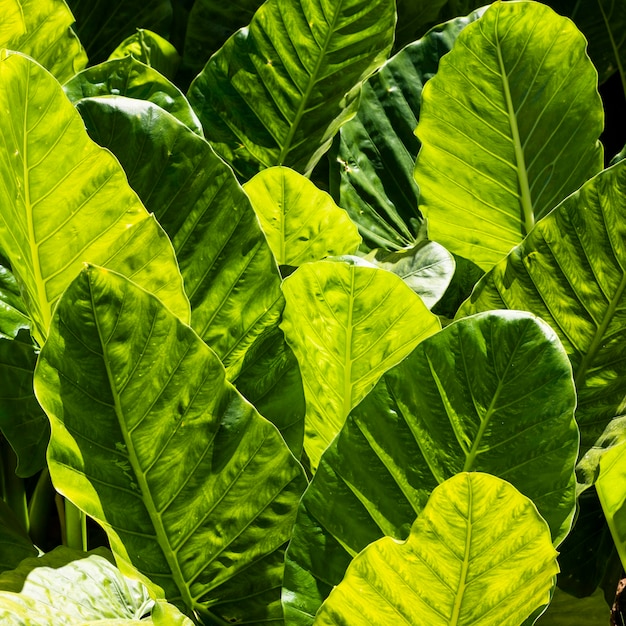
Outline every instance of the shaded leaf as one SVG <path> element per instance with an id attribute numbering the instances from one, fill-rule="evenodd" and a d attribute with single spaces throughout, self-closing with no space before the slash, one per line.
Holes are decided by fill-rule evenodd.
<path id="1" fill-rule="evenodd" d="M 602 147 L 598 140 L 603 124 L 603 110 L 596 84 L 596 71 L 585 52 L 586 40 L 570 21 L 555 14 L 550 8 L 535 2 L 494 3 L 479 20 L 466 27 L 459 35 L 454 49 L 443 58 L 436 76 L 426 83 L 422 96 L 422 107 L 416 133 L 422 145 L 415 167 L 415 176 L 420 189 L 420 208 L 428 219 L 429 236 L 454 252 L 469 259 L 487 271 L 518 244 L 538 220 L 603 167 Z"/>
<path id="2" fill-rule="evenodd" d="M 250 200 L 278 265 L 299 266 L 306 262 L 321 260 L 326 257 L 355 254 L 361 242 L 361 238 L 346 212 L 337 206 L 329 195 L 319 189 L 305 177 L 286 167 L 272 167 L 260 172 L 243 186 Z"/>
<path id="3" fill-rule="evenodd" d="M 76 103 L 83 98 L 109 95 L 122 96 L 151 102 L 170 113 L 196 133 L 202 136 L 203 132 L 200 122 L 181 91 L 162 74 L 133 57 L 113 59 L 87 69 L 77 75 L 64 86 L 65 93 L 72 102 Z"/>
<path id="4" fill-rule="evenodd" d="M 450 479 L 435 489 L 404 544 L 386 536 L 370 545 L 353 560 L 344 579 L 333 591 L 316 616 L 315 625 L 383 626 L 400 620 L 407 625 L 447 626 L 451 624 L 472 624 L 507 626 L 518 626 L 539 608 L 548 603 L 558 567 L 548 528 L 531 501 L 502 479 L 482 473 L 462 473 Z"/>
<path id="5" fill-rule="evenodd" d="M 191 325 L 219 356 L 227 368 L 229 379 L 234 379 L 248 348 L 265 329 L 277 325 L 283 306 L 279 274 L 270 250 L 248 199 L 229 167 L 216 156 L 209 144 L 155 105 L 145 102 L 140 103 L 120 97 L 85 99 L 77 105 L 94 140 L 113 151 L 129 175 L 129 181 L 149 210 L 153 212 L 172 240 L 192 310 Z"/>
<path id="6" fill-rule="evenodd" d="M 190 87 L 189 98 L 202 123 L 206 135 L 218 153 L 246 180 L 265 167 L 283 164 L 307 175 L 326 151 L 339 127 L 355 114 L 361 82 L 384 61 L 392 45 L 395 22 L 395 5 L 391 0 L 343 0 L 327 5 L 315 0 L 268 0 L 257 11 L 248 27 L 240 30 L 212 57 Z"/>
<path id="7" fill-rule="evenodd" d="M 0 535 L 2 539 L 0 542 L 0 573 L 16 568 L 22 560 L 31 557 L 37 556 L 38 551 L 7 504 L 0 498 Z"/>
<path id="8" fill-rule="evenodd" d="M 21 329 L 27 329 L 30 323 L 24 302 L 23 303 L 18 284 L 11 270 L 0 263 L 0 340 L 4 338 L 15 338 L 18 333 Z"/>
<path id="9" fill-rule="evenodd" d="M 226 380 L 222 364 L 201 339 L 152 296 L 118 274 L 89 265 L 70 286 L 56 309 L 50 336 L 41 353 L 35 377 L 36 392 L 52 423 L 52 436 L 47 458 L 55 488 L 104 526 L 121 571 L 135 568 L 164 590 L 167 599 L 182 609 L 206 611 L 225 621 L 245 615 L 251 624 L 277 618 L 281 613 L 278 589 L 282 578 L 282 546 L 289 537 L 297 504 L 305 484 L 304 474 L 275 427 L 261 417 Z"/>
<path id="10" fill-rule="evenodd" d="M 429 312 L 421 300 L 399 277 L 380 269 L 347 264 L 342 262 L 322 261 L 303 265 L 282 283 L 286 304 L 281 327 L 298 361 L 302 376 L 307 409 L 305 420 L 305 438 L 304 447 L 313 468 L 317 467 L 321 455 L 341 428 L 350 411 L 372 388 L 383 373 L 403 359 L 419 342 L 441 329 L 437 318 Z"/>
<path id="11" fill-rule="evenodd" d="M 599 456 L 621 431 L 626 373 L 624 342 L 626 335 L 626 230 L 626 206 L 622 200 L 626 191 L 626 162 L 620 162 L 593 178 L 549 215 L 538 223 L 528 237 L 479 281 L 472 295 L 460 309 L 459 316 L 497 308 L 521 309 L 531 311 L 549 323 L 559 336 L 571 361 L 578 395 L 577 418 L 581 433 L 580 478 L 589 485 L 593 482 Z"/>
<path id="12" fill-rule="evenodd" d="M 383 375 L 382 379 L 352 412 L 339 435 L 322 456 L 319 468 L 303 497 L 288 552 L 283 595 L 286 613 L 300 624 L 310 623 L 322 601 L 341 579 L 352 557 L 384 534 L 403 540 L 434 488 L 460 471 L 485 471 L 507 480 L 532 500 L 548 522 L 555 545 L 568 533 L 575 510 L 574 468 L 579 438 L 573 415 L 576 401 L 570 365 L 556 336 L 547 325 L 528 313 L 491 312 L 458 321 L 420 343 L 409 356 Z"/>
<path id="13" fill-rule="evenodd" d="M 570 626 L 577 623 L 592 624 L 608 624 L 609 608 L 600 589 L 591 596 L 586 598 L 576 598 L 564 592 L 557 588 L 546 612 L 538 619 L 537 626 Z"/>
<path id="14" fill-rule="evenodd" d="M 2 18 L 0 25 L 0 48 L 5 48 L 21 52 L 34 59 L 46 68 L 61 82 L 65 82 L 86 66 L 87 57 L 81 43 L 71 28 L 74 21 L 74 17 L 63 0 L 1 0 L 0 11 Z"/>
<path id="15" fill-rule="evenodd" d="M 80 116 L 67 99 L 57 81 L 38 64 L 19 54 L 11 54 L 0 59 L 0 108 L 11 113 L 0 117 L 0 138 L 9 156 L 0 165 L 0 245 L 11 263 L 31 319 L 33 336 L 41 344 L 46 336 L 52 311 L 59 297 L 86 261 L 102 263 L 129 276 L 137 283 L 158 294 L 165 304 L 185 320 L 189 318 L 189 305 L 183 291 L 182 282 L 170 242 L 127 184 L 124 172 L 114 157 L 89 139 Z"/>

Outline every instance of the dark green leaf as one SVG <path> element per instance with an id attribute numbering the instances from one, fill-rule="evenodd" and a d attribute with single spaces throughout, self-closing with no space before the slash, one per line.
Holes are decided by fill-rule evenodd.
<path id="1" fill-rule="evenodd" d="M 12 570 L 18 566 L 21 561 L 29 557 L 37 556 L 38 551 L 6 503 L 0 499 L 0 573 Z"/>

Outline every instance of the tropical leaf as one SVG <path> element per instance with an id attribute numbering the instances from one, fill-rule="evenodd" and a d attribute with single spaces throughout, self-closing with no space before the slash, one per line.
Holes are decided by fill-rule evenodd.
<path id="1" fill-rule="evenodd" d="M 303 265 L 282 283 L 286 303 L 281 326 L 300 366 L 306 401 L 305 434 L 304 447 L 313 468 L 317 467 L 321 455 L 341 428 L 350 411 L 374 386 L 382 374 L 401 360 L 422 340 L 440 330 L 439 321 L 428 310 L 419 297 L 398 277 L 384 270 L 339 262 L 322 261 Z"/>
<path id="2" fill-rule="evenodd" d="M 271 253 L 249 201 L 230 169 L 215 154 L 208 143 L 154 104 L 118 98 L 83 99 L 77 106 L 93 139 L 113 152 L 129 175 L 129 182 L 149 210 L 153 212 L 172 240 L 192 310 L 191 325 L 218 355 L 226 366 L 230 381 L 235 378 L 248 348 L 265 329 L 277 325 L 283 306 L 279 274 Z"/>
<path id="3" fill-rule="evenodd" d="M 139 284 L 156 293 L 171 309 L 185 320 L 189 319 L 189 305 L 183 291 L 182 282 L 170 242 L 127 184 L 124 172 L 114 157 L 89 139 L 80 116 L 67 99 L 57 81 L 38 64 L 19 54 L 4 54 L 0 59 L 0 108 L 11 113 L 0 117 L 0 140 L 8 156 L 0 167 L 0 244 L 12 265 L 31 319 L 34 338 L 42 345 L 55 303 L 85 261 L 102 263 L 130 277 Z"/>
<path id="4" fill-rule="evenodd" d="M 112 95 L 117 95 L 151 102 L 170 113 L 199 135 L 203 135 L 202 127 L 196 115 L 183 94 L 176 86 L 156 70 L 130 55 L 122 58 L 110 60 L 89 68 L 78 74 L 64 86 L 65 93 L 72 102 L 76 103 L 83 98 Z"/>
<path id="5" fill-rule="evenodd" d="M 0 573 L 16 568 L 21 561 L 29 557 L 37 556 L 38 551 L 30 539 L 25 529 L 23 529 L 13 513 L 4 500 L 0 499 L 0 535 L 2 539 L 0 542 Z"/>
<path id="6" fill-rule="evenodd" d="M 599 456 L 623 430 L 623 389 L 626 382 L 626 364 L 624 348 L 626 335 L 626 253 L 625 237 L 626 209 L 623 199 L 626 189 L 626 162 L 620 162 L 592 179 L 539 223 L 523 242 L 480 280 L 470 298 L 460 309 L 459 316 L 497 308 L 521 309 L 531 311 L 549 323 L 559 336 L 571 361 L 578 395 L 576 416 L 581 432 L 580 477 L 587 485 L 594 481 Z"/>
<path id="7" fill-rule="evenodd" d="M 44 556 L 26 559 L 15 571 L 4 573 L 0 579 L 0 619 L 9 626 L 31 626 L 35 624 L 98 624 L 114 626 L 162 624 L 158 616 L 151 616 L 157 606 L 142 583 L 124 576 L 108 559 L 105 550 L 96 550 L 90 553 L 83 553 L 61 547 Z M 192 626 L 193 622 L 172 606 L 160 601 L 156 614 L 168 612 L 172 619 L 167 623 L 176 626 Z"/>
<path id="8" fill-rule="evenodd" d="M 459 35 L 454 49 L 442 59 L 438 72 L 424 87 L 420 118 L 416 133 L 422 144 L 415 168 L 415 176 L 420 189 L 420 207 L 428 219 L 430 237 L 452 251 L 469 259 L 485 270 L 489 269 L 518 244 L 538 220 L 604 167 L 602 147 L 598 140 L 603 124 L 603 108 L 596 86 L 596 71 L 585 52 L 586 40 L 570 21 L 555 14 L 550 8 L 538 3 L 521 1 L 494 3 L 478 21 L 466 27 Z"/>
<path id="9" fill-rule="evenodd" d="M 104 526 L 121 571 L 137 569 L 165 591 L 166 598 L 183 610 L 199 611 L 211 619 L 238 620 L 245 616 L 250 624 L 278 618 L 281 613 L 278 591 L 282 577 L 281 547 L 290 536 L 295 510 L 306 481 L 300 466 L 290 453 L 277 429 L 262 417 L 227 383 L 222 363 L 200 338 L 151 295 L 120 275 L 90 265 L 79 274 L 57 306 L 50 335 L 40 355 L 35 380 L 36 395 L 51 420 L 52 435 L 47 457 L 55 489 Z"/>
<path id="10" fill-rule="evenodd" d="M 349 255 L 356 253 L 361 242 L 361 238 L 346 212 L 339 208 L 328 194 L 319 189 L 305 177 L 286 167 L 272 167 L 260 172 L 243 186 L 250 199 L 277 263 L 281 265 L 299 266 L 306 262 L 317 261 L 329 256 Z"/>
<path id="11" fill-rule="evenodd" d="M 530 314 L 502 311 L 460 320 L 420 343 L 410 355 L 387 373 L 350 415 L 341 432 L 322 457 L 317 473 L 303 496 L 287 558 L 283 597 L 286 613 L 300 624 L 310 624 L 322 601 L 341 580 L 352 557 L 383 534 L 404 540 L 416 515 L 423 509 L 432 489 L 460 471 L 484 471 L 506 479 L 532 500 L 548 522 L 555 545 L 568 533 L 576 509 L 574 467 L 578 446 L 578 431 L 573 417 L 576 399 L 569 361 L 553 330 Z"/>
<path id="12" fill-rule="evenodd" d="M 170 0 L 152 0 L 148 2 L 137 0 L 66 0 L 76 19 L 76 29 L 80 38 L 85 44 L 91 63 L 99 63 L 105 60 L 121 41 L 135 33 L 137 28 L 149 29 L 161 35 L 167 35 L 172 17 L 172 8 Z"/>
<path id="13" fill-rule="evenodd" d="M 449 52 L 460 31 L 469 23 L 478 18 L 479 12 L 466 17 L 458 18 L 436 27 L 419 41 L 409 45 L 389 60 L 363 84 L 359 108 L 355 117 L 340 128 L 338 141 L 333 144 L 331 158 L 340 175 L 331 178 L 332 193 L 358 226 L 367 244 L 395 250 L 412 246 L 418 238 L 424 220 L 418 208 L 419 191 L 413 175 L 414 166 L 420 144 L 414 132 L 419 116 L 423 84 L 436 73 L 441 56 Z M 421 2 L 417 8 L 411 3 L 414 19 L 435 8 L 430 6 L 442 3 Z"/>
<path id="14" fill-rule="evenodd" d="M 157 34 L 145 29 L 139 28 L 136 33 L 125 39 L 111 54 L 107 60 L 119 59 L 129 55 L 165 76 L 168 80 L 173 80 L 181 60 L 180 55 L 171 43 Z"/>
<path id="15" fill-rule="evenodd" d="M 444 248 L 435 242 L 423 241 L 409 249 L 396 252 L 389 252 L 381 249 L 377 249 L 368 254 L 365 258 L 376 266 L 398 275 L 413 291 L 419 295 L 426 306 L 430 309 L 438 302 L 447 290 L 455 271 L 455 262 L 453 256 Z"/>
<path id="16" fill-rule="evenodd" d="M 480 624 L 486 626 L 517 626 L 550 601 L 554 578 L 558 570 L 555 551 L 546 525 L 531 501 L 501 479 L 482 473 L 463 473 L 448 480 L 436 489 L 413 526 L 405 543 L 386 537 L 369 546 L 353 560 L 343 580 L 333 591 L 316 616 L 314 625 L 384 626 L 399 621 L 412 626 L 447 626 L 451 624 Z"/>
<path id="17" fill-rule="evenodd" d="M 189 98 L 202 123 L 207 137 L 218 153 L 246 180 L 265 167 L 283 164 L 307 175 L 325 152 L 340 126 L 355 114 L 361 82 L 386 59 L 392 44 L 395 21 L 395 3 L 390 0 L 342 0 L 329 4 L 314 0 L 268 0 L 256 12 L 248 28 L 241 29 L 213 56 L 190 87 Z"/>
<path id="18" fill-rule="evenodd" d="M 0 256 L 0 339 L 16 337 L 20 330 L 29 328 L 30 322 L 25 305 L 21 297 L 18 283 L 10 269 L 4 266 Z"/>
<path id="19" fill-rule="evenodd" d="M 87 57 L 81 44 L 71 28 L 74 18 L 67 5 L 63 0 L 0 0 L 0 13 L 2 17 L 0 24 L 0 49 L 5 48 L 21 52 L 33 58 L 51 72 L 60 82 L 64 82 L 86 66 Z"/>
<path id="20" fill-rule="evenodd" d="M 28 332 L 23 331 L 14 339 L 0 338 L 0 430 L 13 449 L 18 459 L 16 474 L 21 477 L 31 476 L 46 466 L 45 456 L 50 432 L 48 419 L 36 400 L 33 389 L 33 374 L 37 357 L 37 353 Z"/>
<path id="21" fill-rule="evenodd" d="M 601 590 L 597 590 L 593 595 L 585 598 L 576 598 L 564 592 L 557 588 L 546 612 L 536 622 L 538 626 L 570 626 L 575 623 L 594 624 L 604 624 L 608 623 L 609 608 Z"/>

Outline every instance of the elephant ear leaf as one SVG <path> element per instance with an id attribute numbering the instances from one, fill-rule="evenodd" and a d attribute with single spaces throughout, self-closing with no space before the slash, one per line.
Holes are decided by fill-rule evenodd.
<path id="1" fill-rule="evenodd" d="M 280 591 L 283 565 L 282 548 L 290 536 L 296 509 L 306 481 L 302 468 L 289 451 L 278 431 L 227 382 L 224 367 L 211 349 L 156 298 L 121 275 L 89 265 L 73 281 L 56 308 L 49 337 L 41 352 L 35 376 L 36 396 L 50 418 L 52 434 L 48 454 L 50 474 L 56 489 L 104 527 L 121 571 L 139 571 L 164 591 L 167 599 L 182 610 L 200 612 L 211 617 L 211 621 L 270 620 L 281 618 Z"/>
<path id="2" fill-rule="evenodd" d="M 249 26 L 238 31 L 209 61 L 190 87 L 189 98 L 203 125 L 207 139 L 242 178 L 247 179 L 266 166 L 285 165 L 307 175 L 326 151 L 340 126 L 356 113 L 361 82 L 384 61 L 391 49 L 396 18 L 393 0 L 343 0 L 327 3 L 316 0 L 267 0 L 256 12 Z"/>
<path id="3" fill-rule="evenodd" d="M 410 626 L 445 626 L 460 624 L 497 624 L 501 626 L 518 626 L 549 602 L 558 567 L 548 528 L 531 501 L 502 479 L 483 473 L 461 473 L 448 480 L 434 490 L 426 506 L 413 525 L 408 539 L 401 543 L 389 537 L 382 538 L 366 548 L 352 562 L 343 581 L 334 589 L 317 614 L 313 626 L 383 626 L 401 621 Z"/>
<path id="4" fill-rule="evenodd" d="M 586 53 L 586 40 L 570 20 L 561 17 L 539 2 L 495 2 L 479 20 L 467 26 L 459 35 L 451 52 L 441 59 L 438 72 L 424 87 L 420 117 L 416 133 L 422 144 L 415 167 L 415 177 L 420 189 L 420 207 L 428 219 L 430 237 L 451 251 L 472 261 L 485 270 L 490 269 L 529 233 L 534 223 L 603 168 L 603 151 L 598 139 L 603 127 L 603 108 L 597 89 L 597 73 Z"/>

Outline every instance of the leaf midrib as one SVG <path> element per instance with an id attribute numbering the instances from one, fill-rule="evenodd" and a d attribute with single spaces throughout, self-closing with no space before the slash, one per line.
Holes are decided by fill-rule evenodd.
<path id="1" fill-rule="evenodd" d="M 471 546 L 471 539 L 473 523 L 472 520 L 473 496 L 472 483 L 468 476 L 467 480 L 468 488 L 468 510 L 464 557 L 462 565 L 461 573 L 452 614 L 450 620 L 450 626 L 455 626 L 459 623 L 461 607 L 463 602 L 464 594 L 467 584 Z"/>
<path id="2" fill-rule="evenodd" d="M 301 122 L 314 85 L 318 82 L 318 76 L 329 45 L 334 33 L 335 29 L 343 4 L 343 0 L 337 2 L 337 4 L 332 20 L 329 24 L 327 34 L 321 47 L 319 53 L 314 69 L 310 76 L 305 90 L 303 94 L 295 116 L 291 124 L 277 160 L 277 165 L 283 165 L 291 149 L 291 144 L 297 131 L 298 127 Z M 315 41 L 312 32 L 311 28 L 311 38 Z"/>

